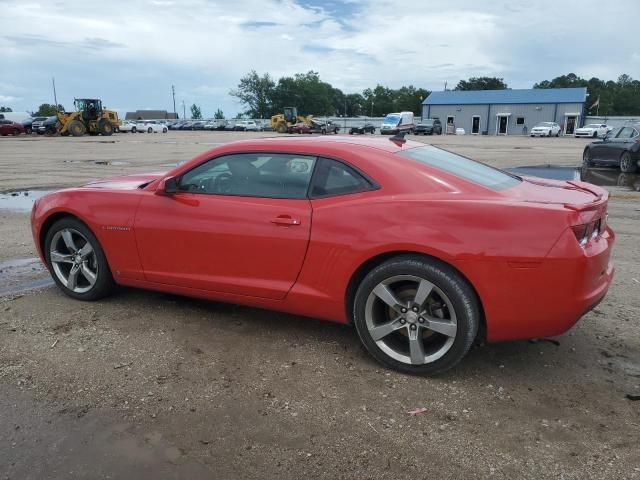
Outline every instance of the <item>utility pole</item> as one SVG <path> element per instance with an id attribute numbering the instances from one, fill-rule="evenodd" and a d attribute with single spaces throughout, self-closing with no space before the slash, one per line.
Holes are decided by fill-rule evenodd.
<path id="1" fill-rule="evenodd" d="M 52 77 L 52 81 L 54 97 L 54 103 L 56 111 L 58 110 L 58 106 L 56 90 L 55 81 L 55 77 Z"/>
<path id="2" fill-rule="evenodd" d="M 175 87 L 173 84 L 171 87 L 172 91 L 173 103 L 173 111 L 175 116 L 177 117 L 176 107 L 175 98 Z"/>
<path id="3" fill-rule="evenodd" d="M 182 100 L 183 112 L 183 120 L 186 120 L 186 108 L 184 100 Z"/>

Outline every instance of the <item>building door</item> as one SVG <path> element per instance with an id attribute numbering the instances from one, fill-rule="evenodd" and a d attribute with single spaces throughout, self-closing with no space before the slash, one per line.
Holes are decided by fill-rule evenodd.
<path id="1" fill-rule="evenodd" d="M 454 125 L 455 117 L 453 116 L 447 116 L 446 129 L 446 134 L 455 134 L 455 123 Z"/>
<path id="2" fill-rule="evenodd" d="M 472 126 L 471 133 L 474 134 L 479 134 L 480 124 L 480 117 L 476 115 L 472 117 Z"/>
<path id="3" fill-rule="evenodd" d="M 577 118 L 576 116 L 567 116 L 566 118 L 565 131 L 565 135 L 573 135 L 575 130 Z"/>
<path id="4" fill-rule="evenodd" d="M 508 127 L 508 116 L 502 116 L 498 117 L 498 134 L 507 135 Z"/>

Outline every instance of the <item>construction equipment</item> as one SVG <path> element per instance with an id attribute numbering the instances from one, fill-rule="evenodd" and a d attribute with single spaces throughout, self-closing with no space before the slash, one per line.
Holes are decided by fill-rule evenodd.
<path id="1" fill-rule="evenodd" d="M 297 115 L 297 107 L 284 107 L 284 113 L 275 115 L 271 117 L 270 128 L 279 133 L 289 133 L 294 124 L 302 122 L 303 123 L 310 124 L 312 117 L 311 115 L 306 117 Z"/>
<path id="2" fill-rule="evenodd" d="M 74 99 L 75 112 L 57 112 L 56 114 L 58 121 L 56 128 L 58 134 L 63 135 L 81 136 L 88 132 L 91 136 L 101 134 L 105 136 L 110 136 L 118 128 L 119 122 L 117 112 L 103 108 L 102 103 L 100 99 Z"/>

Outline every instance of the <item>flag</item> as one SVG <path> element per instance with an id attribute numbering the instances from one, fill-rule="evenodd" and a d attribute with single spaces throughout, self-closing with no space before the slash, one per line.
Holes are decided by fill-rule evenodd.
<path id="1" fill-rule="evenodd" d="M 589 109 L 590 110 L 591 110 L 596 107 L 599 107 L 600 99 L 600 97 L 597 98 L 597 99 Z"/>

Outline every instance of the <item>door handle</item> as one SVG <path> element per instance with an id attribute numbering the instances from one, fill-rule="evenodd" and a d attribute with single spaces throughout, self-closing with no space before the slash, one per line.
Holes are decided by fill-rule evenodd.
<path id="1" fill-rule="evenodd" d="M 272 219 L 271 222 L 272 223 L 279 226 L 296 226 L 301 224 L 301 221 L 288 215 L 281 215 Z"/>

